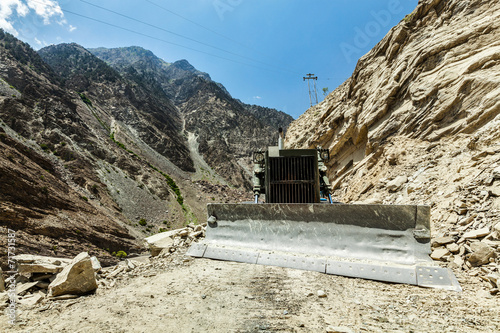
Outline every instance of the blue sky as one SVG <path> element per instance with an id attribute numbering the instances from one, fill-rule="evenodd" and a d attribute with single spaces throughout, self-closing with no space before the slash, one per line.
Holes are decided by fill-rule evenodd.
<path id="1" fill-rule="evenodd" d="M 395 25 L 416 7 L 418 0 L 168 0 L 0 0 L 0 27 L 28 43 L 35 49 L 54 44 L 75 42 L 87 48 L 106 47 L 140 46 L 150 50 L 158 56 L 168 62 L 185 59 L 198 69 L 210 74 L 212 79 L 223 84 L 232 95 L 246 103 L 272 107 L 286 112 L 296 118 L 310 107 L 307 82 L 302 79 L 308 73 L 313 73 L 319 78 L 316 82 L 319 102 L 323 99 L 323 88 L 328 87 L 330 92 L 351 75 L 358 58 L 366 53 Z"/>

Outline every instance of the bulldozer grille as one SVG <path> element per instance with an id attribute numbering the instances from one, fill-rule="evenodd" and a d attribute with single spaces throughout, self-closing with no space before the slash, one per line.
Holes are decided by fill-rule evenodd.
<path id="1" fill-rule="evenodd" d="M 269 157 L 268 175 L 269 183 L 269 190 L 266 194 L 266 202 L 271 203 L 313 203 L 318 201 L 315 186 L 316 185 L 317 171 L 315 156 L 283 156 L 279 157 Z"/>

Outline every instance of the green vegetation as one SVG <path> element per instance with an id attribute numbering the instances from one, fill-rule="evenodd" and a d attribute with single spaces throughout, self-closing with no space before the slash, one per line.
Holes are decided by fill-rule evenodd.
<path id="1" fill-rule="evenodd" d="M 125 258 L 127 257 L 127 253 L 124 251 L 121 250 L 115 253 L 113 252 L 116 257 L 121 258 Z"/>
<path id="2" fill-rule="evenodd" d="M 413 18 L 415 15 L 415 11 L 405 16 L 403 19 L 404 22 L 410 22 Z"/>
<path id="3" fill-rule="evenodd" d="M 41 143 L 40 146 L 44 151 L 46 151 L 50 149 L 48 145 L 49 144 Z"/>
<path id="4" fill-rule="evenodd" d="M 81 198 L 86 201 L 88 202 L 88 198 L 86 196 L 82 196 Z"/>
<path id="5" fill-rule="evenodd" d="M 79 95 L 83 102 L 89 106 L 89 107 L 93 107 L 92 102 L 88 99 L 84 93 L 82 93 L 78 92 Z"/>
<path id="6" fill-rule="evenodd" d="M 113 132 L 111 132 L 110 137 L 112 140 L 114 142 L 121 148 L 125 150 L 127 150 L 127 149 L 124 144 L 120 142 L 115 139 L 115 133 Z"/>
<path id="7" fill-rule="evenodd" d="M 147 221 L 143 218 L 138 222 L 141 226 L 146 226 L 147 225 Z"/>

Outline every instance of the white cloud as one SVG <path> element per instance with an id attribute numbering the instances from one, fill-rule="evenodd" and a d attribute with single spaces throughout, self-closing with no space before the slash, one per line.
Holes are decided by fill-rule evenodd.
<path id="1" fill-rule="evenodd" d="M 253 99 L 262 99 L 262 97 L 260 96 L 254 96 Z"/>
<path id="2" fill-rule="evenodd" d="M 69 32 L 72 32 L 78 28 L 72 25 L 69 25 Z"/>
<path id="3" fill-rule="evenodd" d="M 64 14 L 62 10 L 57 1 L 51 0 L 27 0 L 27 4 L 29 8 L 34 9 L 36 14 L 43 18 L 44 22 L 46 25 L 50 24 L 50 19 L 53 17 L 58 17 L 63 18 Z"/>
<path id="4" fill-rule="evenodd" d="M 9 19 L 14 13 L 14 10 L 18 16 L 22 17 L 26 16 L 29 11 L 28 7 L 24 3 L 19 0 L 2 0 L 0 3 L 0 27 L 6 31 L 13 34 L 15 36 L 19 35 L 17 31 L 13 26 Z"/>
<path id="5" fill-rule="evenodd" d="M 43 23 L 46 25 L 50 24 L 52 18 L 58 18 L 60 24 L 65 24 L 67 23 L 64 18 L 64 13 L 56 0 L 0 0 L 0 28 L 1 28 L 17 37 L 19 33 L 15 28 L 13 23 L 14 15 L 21 17 L 26 17 L 31 10 L 34 10 L 35 14 L 39 16 L 43 19 Z"/>

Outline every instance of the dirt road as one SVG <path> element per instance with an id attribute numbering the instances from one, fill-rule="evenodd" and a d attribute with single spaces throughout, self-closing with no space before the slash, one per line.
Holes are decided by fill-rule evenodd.
<path id="1" fill-rule="evenodd" d="M 0 317 L 1 331 L 10 332 L 113 332 L 346 332 L 500 332 L 500 302 L 497 296 L 490 296 L 486 290 L 477 290 L 479 284 L 467 283 L 460 278 L 464 292 L 460 293 L 327 275 L 319 273 L 274 267 L 189 258 L 180 251 L 166 258 L 153 258 L 149 264 L 144 264 L 118 277 L 109 289 L 99 288 L 95 294 L 72 300 L 56 301 L 47 301 L 32 308 L 18 308 L 18 324 L 14 327 L 9 326 L 6 316 Z M 317 296 L 320 290 L 325 292 L 326 297 Z"/>

